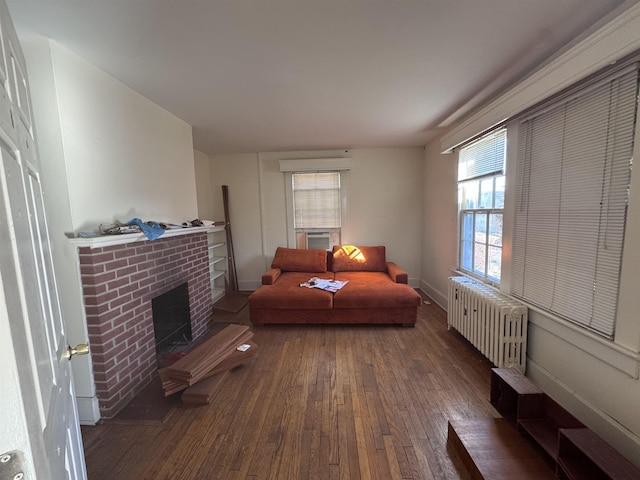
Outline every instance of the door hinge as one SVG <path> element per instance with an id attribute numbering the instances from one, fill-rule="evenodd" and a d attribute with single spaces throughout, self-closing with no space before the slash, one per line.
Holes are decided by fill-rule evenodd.
<path id="1" fill-rule="evenodd" d="M 0 454 L 0 480 L 26 480 L 26 477 L 24 473 L 24 454 L 19 451 L 15 450 Z"/>

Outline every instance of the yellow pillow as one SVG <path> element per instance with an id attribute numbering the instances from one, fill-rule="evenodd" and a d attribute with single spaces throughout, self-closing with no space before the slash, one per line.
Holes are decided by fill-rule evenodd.
<path id="1" fill-rule="evenodd" d="M 345 245 L 343 246 L 333 246 L 333 253 L 332 266 L 333 272 L 348 271 L 363 271 L 386 272 L 386 257 L 385 246 L 355 246 Z"/>

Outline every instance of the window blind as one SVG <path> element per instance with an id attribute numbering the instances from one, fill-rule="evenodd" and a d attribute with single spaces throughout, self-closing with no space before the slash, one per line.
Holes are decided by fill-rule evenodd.
<path id="1" fill-rule="evenodd" d="M 506 147 L 506 129 L 499 129 L 483 137 L 469 145 L 460 149 L 458 157 L 458 182 L 462 181 L 502 172 L 504 168 Z"/>
<path id="2" fill-rule="evenodd" d="M 518 152 L 517 197 L 512 260 L 512 295 L 609 338 L 613 338 L 614 332 L 635 126 L 638 74 L 636 66 L 582 90 L 521 121 Z"/>
<path id="3" fill-rule="evenodd" d="M 294 228 L 339 228 L 341 224 L 340 185 L 340 172 L 319 172 L 315 173 L 292 173 L 292 182 L 294 213 Z"/>

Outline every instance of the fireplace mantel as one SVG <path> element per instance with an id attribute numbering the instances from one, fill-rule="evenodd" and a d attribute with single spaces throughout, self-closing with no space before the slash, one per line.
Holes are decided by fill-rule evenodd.
<path id="1" fill-rule="evenodd" d="M 82 247 L 97 248 L 131 243 L 148 241 L 148 238 L 142 233 L 132 233 L 134 234 L 106 235 L 101 235 L 93 237 L 80 237 L 66 238 L 70 243 L 78 248 Z M 210 233 L 225 230 L 225 225 L 220 226 L 200 227 L 193 227 L 167 230 L 157 239 L 164 239 L 173 237 L 201 233 Z"/>
<path id="2" fill-rule="evenodd" d="M 152 242 L 143 234 L 106 235 L 98 237 L 68 239 L 77 247 L 87 327 L 92 359 L 94 381 L 102 419 L 112 418 L 137 393 L 153 379 L 158 366 L 156 354 L 152 299 L 186 282 L 188 286 L 192 336 L 194 340 L 205 332 L 212 318 L 212 300 L 209 251 L 210 245 L 208 232 L 224 231 L 224 227 L 195 227 L 167 231 Z"/>

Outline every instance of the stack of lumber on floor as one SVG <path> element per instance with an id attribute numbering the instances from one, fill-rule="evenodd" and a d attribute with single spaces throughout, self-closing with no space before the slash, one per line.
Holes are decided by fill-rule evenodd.
<path id="1" fill-rule="evenodd" d="M 231 369 L 244 363 L 256 353 L 257 345 L 251 341 L 253 334 L 247 326 L 237 325 L 229 325 L 217 334 L 208 339 L 171 365 L 158 371 L 162 383 L 162 387 L 165 397 L 183 391 L 181 398 L 183 402 L 197 404 L 208 404 L 219 389 Z M 247 343 L 251 347 L 244 352 L 236 349 L 240 346 Z"/>

